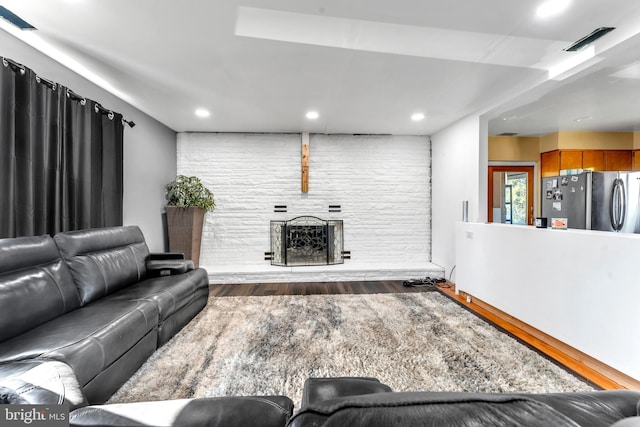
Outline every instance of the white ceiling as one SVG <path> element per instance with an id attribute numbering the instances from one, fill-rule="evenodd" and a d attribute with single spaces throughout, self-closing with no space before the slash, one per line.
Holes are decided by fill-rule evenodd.
<path id="1" fill-rule="evenodd" d="M 619 131 L 623 132 L 640 131 L 640 36 L 634 36 L 602 55 L 604 59 L 600 62 L 560 84 L 553 82 L 548 85 L 541 85 L 527 93 L 493 111 L 489 123 L 491 134 L 514 133 L 530 136 L 538 136 L 560 131 Z"/>
<path id="2" fill-rule="evenodd" d="M 574 0 L 566 13 L 543 21 L 534 13 L 541 0 L 243 0 L 0 0 L 1 4 L 35 26 L 38 31 L 18 33 L 5 24 L 0 27 L 34 45 L 53 47 L 64 59 L 76 61 L 69 68 L 88 70 L 99 84 L 176 131 L 366 133 L 430 135 L 471 113 L 482 112 L 489 120 L 490 133 L 544 134 L 568 127 L 600 126 L 605 130 L 640 130 L 640 35 L 640 2 L 636 0 Z M 549 71 L 582 53 L 563 52 L 564 47 L 601 26 L 618 27 L 593 45 L 594 58 L 550 81 Z M 196 107 L 211 110 L 211 117 L 202 120 L 194 115 Z M 308 110 L 318 111 L 320 118 L 312 122 L 303 117 Z M 427 117 L 421 122 L 411 122 L 410 115 L 420 111 Z M 636 64 L 624 74 L 618 71 Z"/>

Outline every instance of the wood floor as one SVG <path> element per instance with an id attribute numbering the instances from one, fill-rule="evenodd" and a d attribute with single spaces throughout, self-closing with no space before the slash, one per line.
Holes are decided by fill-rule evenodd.
<path id="1" fill-rule="evenodd" d="M 287 283 L 249 284 L 217 285 L 212 285 L 210 293 L 214 296 L 222 297 L 229 296 L 256 296 L 279 295 L 304 295 L 327 294 L 364 294 L 387 293 L 416 292 L 423 292 L 433 290 L 426 287 L 409 287 L 403 286 L 403 281 L 348 281 L 346 282 L 309 282 Z"/>
<path id="2" fill-rule="evenodd" d="M 467 294 L 456 295 L 454 284 L 448 282 L 437 285 L 436 289 L 487 321 L 493 324 L 554 360 L 602 389 L 629 389 L 640 390 L 640 382 L 608 366 L 489 305 L 475 298 L 467 298 Z M 425 292 L 434 291 L 433 287 L 427 286 L 406 287 L 402 281 L 388 281 L 311 282 L 289 283 L 211 285 L 210 295 L 217 297 L 242 296 L 298 295 L 333 294 L 365 294 L 384 293 Z"/>

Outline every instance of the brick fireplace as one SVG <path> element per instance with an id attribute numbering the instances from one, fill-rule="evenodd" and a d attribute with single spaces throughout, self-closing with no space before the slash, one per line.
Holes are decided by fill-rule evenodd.
<path id="1" fill-rule="evenodd" d="M 301 216 L 285 221 L 276 220 L 270 222 L 270 242 L 271 250 L 270 255 L 271 265 L 282 266 L 314 266 L 340 264 L 344 263 L 343 238 L 343 220 L 325 220 L 312 216 Z"/>
<path id="2" fill-rule="evenodd" d="M 217 209 L 206 215 L 200 263 L 209 273 L 211 283 L 277 283 L 295 281 L 385 280 L 423 277 L 439 268 L 430 263 L 431 219 L 430 143 L 428 137 L 379 135 L 336 135 L 310 134 L 308 144 L 308 188 L 301 186 L 301 167 L 305 168 L 300 134 L 180 133 L 178 137 L 177 169 L 180 174 L 199 176 L 214 193 Z M 281 222 L 277 234 L 281 242 L 291 243 L 289 252 L 272 248 L 271 221 Z M 281 223 L 311 216 L 330 223 L 306 226 L 290 222 L 286 231 Z M 344 247 L 324 250 L 322 239 L 335 240 L 335 235 L 343 239 Z M 308 252 L 313 264 L 301 268 L 300 254 Z M 343 262 L 343 249 L 350 251 L 350 259 Z M 331 221 L 342 221 L 345 226 L 340 229 Z M 274 252 L 269 260 L 265 260 L 265 252 Z"/>

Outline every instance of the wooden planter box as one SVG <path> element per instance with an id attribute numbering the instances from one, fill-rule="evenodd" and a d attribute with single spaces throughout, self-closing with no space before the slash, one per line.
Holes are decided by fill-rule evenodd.
<path id="1" fill-rule="evenodd" d="M 198 207 L 193 207 L 183 208 L 171 206 L 166 206 L 167 223 L 169 242 L 169 250 L 172 252 L 184 253 L 185 257 L 192 260 L 196 268 L 199 267 L 199 261 L 201 245 L 203 224 L 204 220 L 205 210 Z"/>

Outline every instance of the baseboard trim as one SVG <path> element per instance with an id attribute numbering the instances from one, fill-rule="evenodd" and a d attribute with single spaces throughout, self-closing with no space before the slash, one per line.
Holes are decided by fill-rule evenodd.
<path id="1" fill-rule="evenodd" d="M 342 264 L 327 266 L 281 267 L 266 264 L 262 266 L 241 266 L 235 267 L 202 265 L 208 272 L 210 284 L 239 284 L 262 283 L 302 282 L 373 281 L 403 280 L 427 277 L 444 277 L 444 268 L 430 262 L 399 264 L 369 264 L 348 261 Z"/>
<path id="2" fill-rule="evenodd" d="M 528 344 L 552 359 L 601 388 L 606 390 L 621 389 L 640 390 L 640 382 L 625 374 L 543 332 L 471 295 L 462 291 L 456 294 L 454 284 L 449 284 L 452 286 L 439 288 L 442 293 L 499 327 Z"/>

